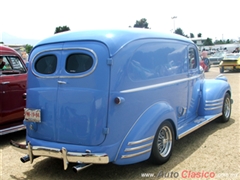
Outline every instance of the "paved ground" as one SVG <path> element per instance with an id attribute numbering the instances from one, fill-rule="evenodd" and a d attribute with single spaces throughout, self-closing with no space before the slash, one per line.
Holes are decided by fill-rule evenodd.
<path id="1" fill-rule="evenodd" d="M 78 173 L 74 173 L 71 168 L 72 163 L 66 171 L 63 170 L 63 165 L 61 160 L 41 157 L 35 160 L 33 164 L 27 163 L 23 164 L 19 159 L 23 155 L 13 150 L 9 145 L 9 141 L 12 139 L 20 142 L 24 142 L 25 136 L 25 131 L 10 134 L 1 137 L 0 146 L 0 179 L 5 180 L 62 180 L 72 180 L 77 179 L 92 180 L 90 179 L 98 180 L 102 179 L 105 180 L 112 179 L 116 180 L 131 179 L 138 180 L 149 179 L 160 179 L 160 177 L 166 177 L 162 179 L 196 179 L 196 172 L 200 176 L 214 176 L 214 178 L 200 178 L 203 179 L 233 179 L 237 180 L 240 179 L 240 141 L 240 126 L 239 122 L 240 118 L 240 84 L 240 72 L 235 73 L 224 73 L 228 79 L 232 87 L 232 98 L 234 99 L 234 103 L 232 107 L 232 115 L 230 121 L 224 124 L 218 123 L 214 121 L 201 128 L 176 142 L 171 160 L 161 166 L 156 166 L 146 161 L 141 163 L 125 166 L 117 166 L 112 164 L 104 165 L 94 165 Z M 207 78 L 215 78 L 219 73 L 218 67 L 212 67 L 209 72 L 205 73 Z"/>

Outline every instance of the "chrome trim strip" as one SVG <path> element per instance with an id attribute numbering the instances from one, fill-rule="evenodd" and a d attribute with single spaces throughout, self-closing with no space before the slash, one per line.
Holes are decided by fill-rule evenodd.
<path id="1" fill-rule="evenodd" d="M 219 98 L 221 99 L 211 100 L 206 100 L 205 103 L 213 103 L 221 101 L 223 101 L 223 98 Z"/>
<path id="2" fill-rule="evenodd" d="M 133 151 L 145 148 L 149 146 L 152 146 L 152 143 L 150 143 L 140 146 L 131 148 L 127 148 L 126 147 L 125 152 L 127 152 Z"/>
<path id="3" fill-rule="evenodd" d="M 151 147 L 150 149 L 148 149 L 144 151 L 133 154 L 126 155 L 122 155 L 121 158 L 123 159 L 127 158 L 131 158 L 137 156 L 147 153 L 151 151 Z"/>
<path id="4" fill-rule="evenodd" d="M 136 141 L 128 142 L 128 145 L 131 145 L 129 146 L 142 143 L 150 140 L 154 139 L 154 136 L 153 136 L 140 140 Z"/>
<path id="5" fill-rule="evenodd" d="M 0 135 L 3 135 L 15 132 L 26 129 L 25 125 L 21 124 L 23 125 L 12 126 L 14 127 L 7 128 L 0 130 Z"/>
<path id="6" fill-rule="evenodd" d="M 214 110 L 222 108 L 223 104 L 223 98 L 219 98 L 221 99 L 211 100 L 207 100 L 205 101 L 205 105 L 204 110 Z"/>
<path id="7" fill-rule="evenodd" d="M 208 123 L 214 120 L 222 115 L 222 113 L 220 113 L 215 116 L 211 118 L 206 121 L 204 121 L 201 123 L 197 125 L 183 133 L 179 135 L 178 134 L 178 139 L 180 139 L 185 136 L 189 134 L 197 129 L 198 129 Z"/>
<path id="8" fill-rule="evenodd" d="M 222 109 L 222 105 L 220 106 L 209 108 L 204 108 L 205 110 L 209 110 Z"/>
<path id="9" fill-rule="evenodd" d="M 31 69 L 33 74 L 38 77 L 43 78 L 78 78 L 87 76 L 93 72 L 95 70 L 98 63 L 98 59 L 96 54 L 92 49 L 81 47 L 77 48 L 55 48 L 42 51 L 38 53 L 33 57 L 33 61 L 31 63 Z M 94 66 L 90 69 L 89 73 L 88 71 L 86 71 L 87 73 L 84 72 L 84 74 L 76 76 L 60 76 L 42 75 L 44 76 L 39 75 L 40 73 L 38 74 L 34 72 L 36 71 L 33 71 L 33 65 L 35 61 L 36 56 L 37 56 L 42 53 L 53 51 L 60 51 L 63 50 L 81 50 L 90 52 L 94 56 L 95 60 L 93 64 Z M 76 74 L 78 74 L 77 72 Z"/>
<path id="10" fill-rule="evenodd" d="M 27 146 L 19 144 L 13 141 L 12 141 L 10 142 L 13 148 L 14 149 L 19 152 L 27 154 L 30 156 L 30 162 L 32 163 L 35 157 L 38 156 L 44 156 L 49 157 L 62 159 L 64 164 L 64 169 L 67 169 L 69 162 L 78 163 L 76 162 L 86 163 L 101 164 L 105 164 L 109 163 L 109 158 L 107 154 L 105 153 L 89 153 L 71 152 L 67 152 L 67 149 L 63 147 L 62 148 L 62 149 L 53 148 L 40 146 L 31 146 L 31 144 L 29 142 Z"/>
<path id="11" fill-rule="evenodd" d="M 218 106 L 223 104 L 223 102 L 218 102 L 220 103 L 211 104 L 207 104 L 205 105 L 209 107 L 210 106 Z"/>
<path id="12" fill-rule="evenodd" d="M 175 80 L 162 83 L 152 85 L 140 87 L 138 88 L 134 88 L 120 91 L 120 93 L 130 93 L 140 91 L 146 90 L 154 88 L 158 88 L 161 87 L 175 84 L 187 81 L 198 78 L 202 75 L 198 75 L 196 76 L 191 77 L 178 80 Z"/>

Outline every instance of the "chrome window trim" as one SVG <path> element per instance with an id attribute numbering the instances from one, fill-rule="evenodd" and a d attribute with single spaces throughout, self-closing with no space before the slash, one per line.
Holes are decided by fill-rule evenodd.
<path id="1" fill-rule="evenodd" d="M 44 78 L 79 78 L 87 76 L 93 72 L 95 70 L 98 63 L 98 59 L 96 54 L 92 49 L 81 47 L 77 48 L 76 47 L 72 48 L 55 48 L 42 51 L 41 51 L 38 53 L 33 57 L 33 61 L 31 63 L 31 70 L 33 74 L 37 77 Z M 38 55 L 46 52 L 57 51 L 62 51 L 65 50 L 80 50 L 87 51 L 93 55 L 95 59 L 95 61 L 93 58 L 93 66 L 89 69 L 91 70 L 80 73 L 75 73 L 75 75 L 69 76 L 56 76 L 52 75 L 52 76 L 48 74 L 48 75 L 43 74 L 42 76 L 38 74 L 42 74 L 40 73 L 36 73 L 35 71 L 35 67 L 34 69 L 33 64 L 35 64 L 36 60 L 36 56 L 38 56 Z M 65 69 L 65 67 L 64 70 L 68 73 Z M 82 74 L 80 75 L 76 75 L 77 74 Z M 58 63 L 58 58 L 57 61 Z"/>
<path id="2" fill-rule="evenodd" d="M 199 78 L 202 75 L 196 75 L 198 76 L 194 76 L 190 77 L 177 80 L 170 81 L 162 83 L 152 85 L 140 87 L 138 88 L 134 88 L 120 91 L 120 93 L 130 93 L 140 91 L 146 90 L 150 89 L 157 88 L 161 87 L 175 84 L 188 81 L 190 80 Z"/>

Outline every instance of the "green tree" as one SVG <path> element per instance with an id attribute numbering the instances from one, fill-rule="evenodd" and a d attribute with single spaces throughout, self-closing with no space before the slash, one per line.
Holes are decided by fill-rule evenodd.
<path id="1" fill-rule="evenodd" d="M 184 36 L 185 36 L 182 29 L 181 28 L 177 28 L 174 33 L 177 34 Z"/>
<path id="2" fill-rule="evenodd" d="M 143 18 L 142 19 L 138 21 L 138 19 L 136 22 L 134 26 L 134 28 L 144 28 L 149 29 L 147 21 L 147 19 Z"/>
<path id="3" fill-rule="evenodd" d="M 192 33 L 190 33 L 190 38 L 194 38 L 194 34 Z"/>
<path id="4" fill-rule="evenodd" d="M 56 27 L 54 34 L 60 33 L 65 31 L 69 31 L 71 29 L 67 26 L 58 26 L 60 27 Z"/>
<path id="5" fill-rule="evenodd" d="M 34 46 L 32 46 L 28 44 L 25 45 L 25 50 L 27 54 L 29 54 L 33 47 Z"/>
<path id="6" fill-rule="evenodd" d="M 229 39 L 227 39 L 226 44 L 230 44 L 231 43 Z"/>
<path id="7" fill-rule="evenodd" d="M 202 34 L 200 33 L 198 33 L 197 37 L 201 38 L 202 36 Z"/>
<path id="8" fill-rule="evenodd" d="M 203 45 L 206 46 L 213 45 L 212 39 L 211 38 L 207 38 Z"/>

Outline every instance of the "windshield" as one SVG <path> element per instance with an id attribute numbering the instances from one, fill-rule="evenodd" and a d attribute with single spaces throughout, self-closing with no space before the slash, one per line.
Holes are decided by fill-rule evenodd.
<path id="1" fill-rule="evenodd" d="M 226 53 L 224 52 L 216 52 L 216 53 L 211 56 L 214 57 L 222 57 L 226 55 Z"/>

